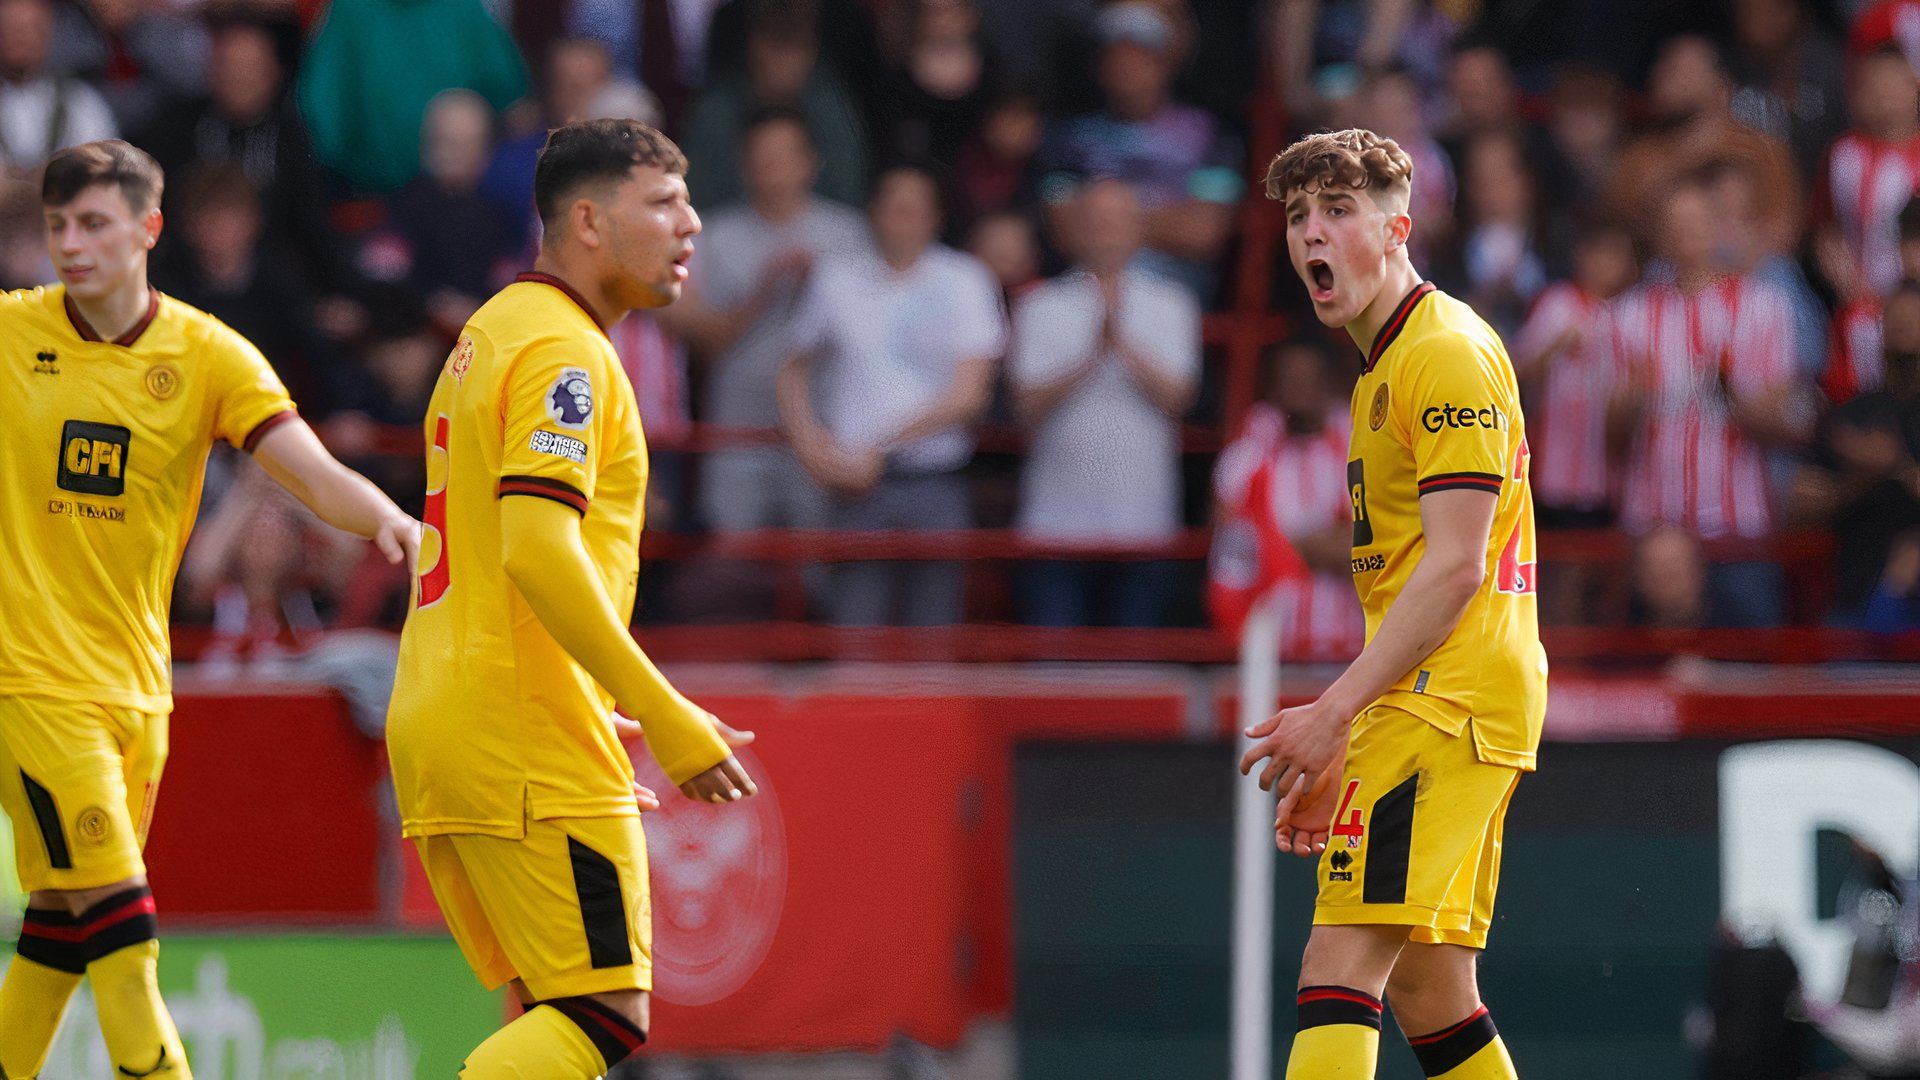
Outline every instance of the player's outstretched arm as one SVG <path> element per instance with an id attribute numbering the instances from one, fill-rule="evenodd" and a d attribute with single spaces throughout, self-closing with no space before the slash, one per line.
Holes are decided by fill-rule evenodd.
<path id="1" fill-rule="evenodd" d="M 369 480 L 340 463 L 327 451 L 310 427 L 297 417 L 268 430 L 253 451 L 254 459 L 276 482 L 300 500 L 327 524 L 374 542 L 390 563 L 412 566 L 416 564 L 422 525 L 406 514 Z"/>
<path id="2" fill-rule="evenodd" d="M 571 506 L 545 498 L 509 497 L 500 501 L 504 570 L 548 632 L 615 700 L 622 710 L 641 724 L 650 750 L 667 776 L 690 797 L 704 801 L 728 801 L 754 794 L 754 784 L 731 754 L 712 717 L 675 690 L 636 644 L 591 564 L 580 535 L 580 516 Z"/>
<path id="3" fill-rule="evenodd" d="M 1426 550 L 1363 652 L 1315 702 L 1283 711 L 1247 729 L 1248 736 L 1260 740 L 1243 756 L 1241 771 L 1248 774 L 1262 759 L 1270 759 L 1259 777 L 1262 788 L 1287 793 L 1304 777 L 1303 794 L 1315 793 L 1343 749 L 1352 720 L 1446 640 L 1487 575 L 1487 545 L 1499 496 L 1490 492 L 1459 489 L 1434 492 L 1419 499 Z"/>

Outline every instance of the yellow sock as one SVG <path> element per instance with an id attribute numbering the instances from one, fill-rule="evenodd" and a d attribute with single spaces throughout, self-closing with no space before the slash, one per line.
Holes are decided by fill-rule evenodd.
<path id="1" fill-rule="evenodd" d="M 459 1076 L 464 1080 L 594 1080 L 609 1068 L 598 1048 L 582 1028 L 553 1006 L 538 1005 L 495 1033 L 470 1054 Z"/>
<path id="2" fill-rule="evenodd" d="M 42 1068 L 68 1002 L 81 979 L 81 974 L 55 968 L 17 954 L 7 966 L 4 980 L 0 985 L 0 1074 L 7 1080 L 31 1080 Z"/>
<path id="3" fill-rule="evenodd" d="M 1430 1078 L 1452 1080 L 1517 1080 L 1517 1071 L 1484 1005 L 1465 1020 L 1430 1035 L 1409 1037 L 1409 1042 L 1425 1073 Z"/>
<path id="4" fill-rule="evenodd" d="M 1381 1004 L 1376 997 L 1350 988 L 1334 986 L 1303 987 L 1298 996 L 1298 1028 L 1289 1057 L 1285 1080 L 1373 1080 L 1376 1066 L 1381 1019 Z"/>
<path id="5" fill-rule="evenodd" d="M 125 1077 L 191 1080 L 191 1074 L 180 1038 L 157 987 L 158 942 L 150 938 L 118 949 L 91 962 L 87 970 L 106 1047 L 119 1073 Z"/>

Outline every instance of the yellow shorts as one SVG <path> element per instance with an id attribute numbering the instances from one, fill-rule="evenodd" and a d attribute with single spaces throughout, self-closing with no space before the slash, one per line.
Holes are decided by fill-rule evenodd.
<path id="1" fill-rule="evenodd" d="M 80 890 L 110 885 L 146 873 L 142 854 L 168 749 L 168 716 L 119 707 L 40 697 L 0 696 L 0 803 L 13 825 L 16 869 L 24 890 Z"/>
<path id="2" fill-rule="evenodd" d="M 1504 818 L 1521 771 L 1479 760 L 1471 728 L 1454 737 L 1409 712 L 1377 705 L 1361 715 L 1353 727 L 1332 833 L 1319 865 L 1319 889 L 1313 922 L 1319 925 L 1402 925 L 1411 927 L 1413 941 L 1485 948 L 1498 883 Z"/>
<path id="3" fill-rule="evenodd" d="M 431 835 L 414 839 L 440 909 L 470 966 L 489 991 L 520 978 L 537 1001 L 622 990 L 651 990 L 651 916 L 646 848 L 639 816 L 530 820 L 522 840 L 471 834 Z"/>

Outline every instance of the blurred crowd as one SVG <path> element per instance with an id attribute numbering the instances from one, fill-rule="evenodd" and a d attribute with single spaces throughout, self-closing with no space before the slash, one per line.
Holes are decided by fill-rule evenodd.
<path id="1" fill-rule="evenodd" d="M 1920 621 L 1920 0 L 1530 3 L 1460 0 L 0 0 L 0 286 L 51 281 L 40 235 L 34 169 L 56 147 L 119 135 L 154 153 L 169 175 L 156 285 L 221 317 L 259 344 L 335 451 L 416 508 L 423 482 L 416 430 L 457 327 L 534 256 L 533 162 L 548 126 L 595 115 L 643 118 L 681 141 L 704 226 L 685 300 L 610 328 L 653 442 L 652 528 L 685 535 L 797 529 L 936 533 L 1004 526 L 1048 554 L 990 576 L 960 561 L 834 562 L 806 571 L 809 617 L 854 626 L 1010 619 L 1042 625 L 1163 626 L 1201 620 L 1202 567 L 1160 556 L 1189 529 L 1250 509 L 1248 480 L 1270 466 L 1260 493 L 1315 576 L 1287 587 L 1291 653 L 1335 657 L 1357 646 L 1358 615 L 1347 579 L 1344 443 L 1357 350 L 1316 326 L 1287 264 L 1249 265 L 1248 230 L 1279 228 L 1247 179 L 1295 133 L 1358 124 L 1394 137 L 1414 159 L 1415 264 L 1503 333 L 1522 381 L 1542 529 L 1626 537 L 1624 564 L 1579 559 L 1541 575 L 1547 621 L 1692 628 L 1830 623 L 1895 633 Z M 222 649 L 268 652 L 325 625 L 390 624 L 405 607 L 405 582 L 335 540 L 236 459 L 220 456 L 209 479 L 207 523 L 181 574 L 181 612 L 213 619 Z M 648 569 L 642 619 L 738 621 L 771 615 L 776 587 L 765 567 L 692 560 Z M 1253 410 L 1232 416 L 1208 321 L 1272 312 L 1295 328 L 1264 355 Z M 1795 564 L 1779 541 L 1806 528 L 1834 538 Z"/>

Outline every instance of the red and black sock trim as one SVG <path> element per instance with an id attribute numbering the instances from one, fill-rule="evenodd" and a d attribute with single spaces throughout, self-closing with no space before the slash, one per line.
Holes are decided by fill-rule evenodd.
<path id="1" fill-rule="evenodd" d="M 17 954 L 48 967 L 73 974 L 83 974 L 89 964 L 119 950 L 157 938 L 157 912 L 149 887 L 139 886 L 111 895 L 77 916 L 65 912 L 46 909 L 28 909 L 24 918 Z"/>
<path id="2" fill-rule="evenodd" d="M 1452 472 L 1432 475 L 1418 481 L 1418 492 L 1421 496 L 1438 491 L 1462 489 L 1482 491 L 1498 495 L 1501 487 L 1501 477 L 1497 475 L 1472 472 Z"/>
<path id="3" fill-rule="evenodd" d="M 1433 283 L 1423 281 L 1414 287 L 1397 305 L 1377 335 L 1369 351 L 1364 371 L 1370 373 L 1386 350 L 1398 336 L 1412 312 L 1423 297 L 1437 290 Z"/>
<path id="4" fill-rule="evenodd" d="M 122 891 L 96 904 L 80 916 L 81 928 L 87 932 L 88 963 L 96 961 L 122 949 L 156 939 L 158 935 L 157 910 L 150 889 L 143 885 Z"/>
<path id="5" fill-rule="evenodd" d="M 1306 987 L 1300 990 L 1297 999 L 1298 1030 L 1304 1030 L 1316 1027 L 1341 1024 L 1363 1026 L 1377 1030 L 1381 1029 L 1382 1005 L 1379 999 L 1360 991 L 1340 986 L 1323 985 Z"/>
<path id="6" fill-rule="evenodd" d="M 28 908 L 24 914 L 20 936 L 16 951 L 17 955 L 51 969 L 77 975 L 84 974 L 87 964 L 84 937 L 75 933 L 79 918 L 62 910 Z"/>
<path id="7" fill-rule="evenodd" d="M 1482 1006 L 1470 1016 L 1457 1024 L 1432 1034 L 1408 1038 L 1409 1043 L 1426 1076 L 1437 1077 L 1459 1067 L 1497 1038 L 1498 1032 L 1486 1008 Z"/>
<path id="8" fill-rule="evenodd" d="M 599 1052 L 609 1069 L 639 1051 L 647 1038 L 646 1032 L 609 1007 L 589 997 L 573 997 L 546 1001 L 541 1003 L 555 1009 L 583 1031 Z"/>
<path id="9" fill-rule="evenodd" d="M 584 517 L 589 501 L 587 496 L 577 488 L 563 481 L 546 477 L 523 475 L 511 475 L 500 478 L 496 497 L 501 498 L 511 495 L 523 495 L 544 498 L 559 502 L 573 509 Z"/>

